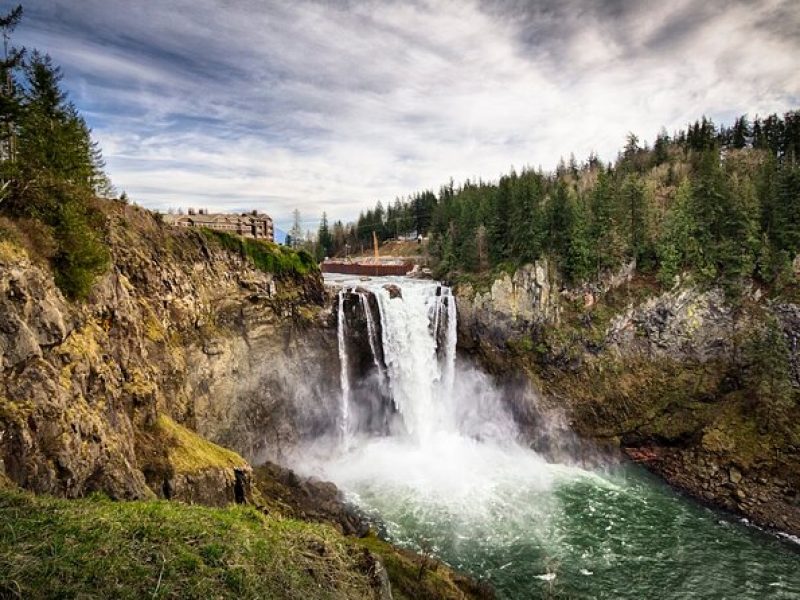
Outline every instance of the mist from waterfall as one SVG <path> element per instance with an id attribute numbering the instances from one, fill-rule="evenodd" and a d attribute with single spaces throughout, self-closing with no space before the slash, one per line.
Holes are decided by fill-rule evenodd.
<path id="1" fill-rule="evenodd" d="M 447 286 L 428 281 L 404 281 L 401 288 L 395 283 L 379 280 L 348 282 L 338 293 L 337 329 L 341 370 L 340 429 L 347 432 L 347 440 L 359 439 L 362 444 L 371 437 L 370 432 L 358 431 L 356 414 L 365 409 L 353 403 L 354 382 L 350 381 L 350 359 L 346 342 L 349 327 L 345 307 L 345 297 L 349 294 L 358 297 L 356 309 L 361 311 L 366 325 L 365 334 L 374 367 L 372 374 L 386 392 L 395 414 L 389 438 L 424 448 L 446 435 L 496 442 L 505 445 L 513 443 L 518 434 L 512 418 L 500 400 L 500 396 L 485 374 L 466 365 L 456 366 L 457 312 L 455 297 Z M 369 301 L 370 295 L 376 299 L 380 333 Z"/>
<path id="2" fill-rule="evenodd" d="M 457 356 L 457 305 L 451 289 L 436 282 L 393 278 L 351 279 L 332 276 L 330 283 L 338 287 L 337 328 L 340 365 L 339 434 L 299 448 L 291 462 L 298 471 L 335 482 L 352 502 L 373 519 L 386 537 L 413 550 L 428 552 L 495 585 L 501 597 L 518 598 L 565 595 L 571 597 L 661 598 L 667 589 L 685 597 L 762 597 L 767 590 L 776 598 L 800 595 L 800 561 L 776 546 L 780 542 L 735 524 L 727 524 L 711 511 L 692 504 L 634 466 L 586 470 L 573 461 L 542 456 L 526 446 L 500 389 L 487 374 Z M 361 355 L 353 350 L 354 338 L 362 339 Z M 363 332 L 356 331 L 355 322 L 363 323 Z"/>

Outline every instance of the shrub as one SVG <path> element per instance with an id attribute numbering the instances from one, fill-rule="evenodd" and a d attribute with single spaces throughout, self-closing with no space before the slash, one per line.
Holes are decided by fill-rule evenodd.
<path id="1" fill-rule="evenodd" d="M 92 214 L 83 204 L 73 201 L 69 201 L 60 205 L 57 211 L 57 221 L 54 225 L 56 233 L 57 249 L 53 262 L 55 282 L 65 295 L 72 299 L 83 299 L 88 295 L 96 277 L 103 274 L 106 270 L 110 260 L 108 252 L 101 240 L 93 223 L 100 216 Z"/>
<path id="2" fill-rule="evenodd" d="M 318 267 L 312 256 L 305 250 L 296 251 L 264 240 L 246 238 L 210 229 L 203 229 L 204 234 L 209 238 L 214 240 L 227 250 L 237 253 L 248 260 L 259 270 L 279 276 L 303 276 L 316 271 Z"/>

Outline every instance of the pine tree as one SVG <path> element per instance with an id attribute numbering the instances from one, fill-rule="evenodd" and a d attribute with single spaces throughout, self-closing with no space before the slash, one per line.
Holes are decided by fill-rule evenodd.
<path id="1" fill-rule="evenodd" d="M 652 250 L 649 229 L 649 213 L 647 199 L 643 182 L 635 175 L 628 175 L 624 181 L 620 191 L 621 197 L 621 203 L 624 209 L 626 218 L 630 252 L 631 257 L 635 259 L 638 265 L 643 266 L 649 257 Z"/>
<path id="2" fill-rule="evenodd" d="M 510 176 L 505 176 L 501 178 L 494 196 L 492 205 L 489 228 L 489 246 L 490 254 L 493 264 L 497 264 L 503 261 L 508 260 L 511 254 L 510 241 L 510 230 L 512 195 L 512 178 L 517 178 L 513 171 Z"/>
<path id="3" fill-rule="evenodd" d="M 60 87 L 62 76 L 60 69 L 53 64 L 49 56 L 34 52 L 25 67 L 26 83 L 23 92 L 23 107 L 18 120 L 18 166 L 20 177 L 30 183 L 21 189 L 16 201 L 18 210 L 31 212 L 51 210 L 52 201 L 46 189 L 50 182 L 62 181 L 93 191 L 102 176 L 102 160 L 86 123 Z"/>
<path id="4" fill-rule="evenodd" d="M 623 244 L 617 228 L 617 220 L 615 214 L 615 196 L 614 179 L 608 172 L 603 169 L 598 172 L 597 182 L 591 193 L 590 204 L 590 215 L 589 234 L 592 240 L 596 240 L 595 269 L 598 274 L 607 269 L 617 267 L 621 261 L 624 254 Z"/>
<path id="5" fill-rule="evenodd" d="M 733 148 L 741 149 L 746 147 L 751 134 L 750 127 L 746 114 L 736 119 L 733 127 L 732 134 L 731 144 Z"/>
<path id="6" fill-rule="evenodd" d="M 569 207 L 569 222 L 568 245 L 564 262 L 564 272 L 570 282 L 577 283 L 586 280 L 592 272 L 593 262 L 593 254 L 588 233 L 588 212 L 584 203 L 578 198 L 572 198 Z"/>
<path id="7" fill-rule="evenodd" d="M 692 189 L 689 180 L 685 179 L 678 188 L 675 199 L 667 214 L 662 229 L 662 233 L 657 245 L 659 264 L 658 277 L 663 286 L 671 286 L 675 276 L 679 274 L 683 268 L 693 266 L 697 260 L 697 242 L 695 238 L 696 226 L 691 210 Z"/>
<path id="8" fill-rule="evenodd" d="M 670 143 L 670 139 L 666 129 L 662 128 L 657 137 L 653 147 L 654 161 L 656 166 L 667 162 L 669 158 L 668 149 Z"/>
<path id="9" fill-rule="evenodd" d="M 319 262 L 333 254 L 333 237 L 329 229 L 328 223 L 327 214 L 323 211 L 317 236 L 317 247 L 316 245 L 317 255 L 316 257 Z"/>
<path id="10" fill-rule="evenodd" d="M 543 217 L 541 213 L 542 193 L 543 183 L 540 176 L 532 171 L 525 171 L 517 178 L 510 182 L 511 187 L 510 220 L 506 225 L 509 232 L 509 256 L 516 262 L 522 264 L 534 261 L 540 256 L 543 244 Z"/>

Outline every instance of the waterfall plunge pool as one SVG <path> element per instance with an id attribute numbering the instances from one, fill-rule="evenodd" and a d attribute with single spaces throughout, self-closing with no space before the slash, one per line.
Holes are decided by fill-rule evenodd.
<path id="1" fill-rule="evenodd" d="M 340 434 L 334 449 L 325 444 L 308 448 L 294 466 L 299 470 L 335 482 L 356 506 L 372 518 L 386 538 L 401 546 L 432 555 L 465 572 L 492 583 L 501 598 L 754 598 L 800 598 L 800 554 L 794 545 L 693 503 L 635 465 L 618 465 L 595 470 L 552 463 L 516 442 L 517 432 L 488 376 L 457 361 L 455 353 L 455 304 L 436 283 L 387 278 L 356 281 L 335 277 L 332 282 L 346 293 L 375 294 L 379 310 L 368 334 L 372 353 L 379 343 L 383 360 L 373 359 L 393 404 L 392 421 L 384 432 L 360 431 L 353 416 L 366 409 L 352 395 L 348 372 L 343 367 Z M 400 286 L 402 296 L 392 298 L 384 284 Z M 347 366 L 347 345 L 340 342 L 340 357 Z M 347 324 L 340 301 L 340 332 Z"/>

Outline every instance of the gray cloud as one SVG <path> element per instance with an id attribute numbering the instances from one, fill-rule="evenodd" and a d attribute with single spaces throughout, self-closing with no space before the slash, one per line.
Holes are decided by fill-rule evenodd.
<path id="1" fill-rule="evenodd" d="M 284 221 L 295 207 L 314 220 L 325 209 L 333 218 L 351 218 L 368 205 L 455 178 L 494 178 L 514 164 L 552 167 L 562 155 L 586 156 L 591 150 L 610 160 L 631 130 L 651 140 L 662 125 L 671 130 L 702 114 L 725 119 L 735 114 L 776 112 L 792 109 L 799 99 L 800 7 L 792 1 L 734 2 L 629 2 L 624 0 L 541 2 L 416 1 L 412 3 L 368 2 L 228 2 L 221 0 L 133 3 L 110 0 L 37 0 L 17 33 L 21 42 L 47 51 L 63 66 L 72 96 L 96 131 L 115 183 L 145 206 L 161 208 L 202 204 L 212 208 L 262 208 Z"/>

